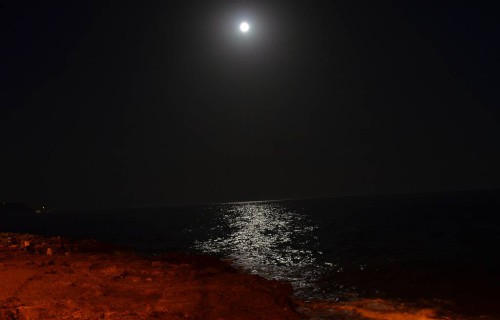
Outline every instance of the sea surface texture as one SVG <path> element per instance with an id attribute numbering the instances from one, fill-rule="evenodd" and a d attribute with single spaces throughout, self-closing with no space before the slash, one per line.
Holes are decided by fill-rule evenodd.
<path id="1" fill-rule="evenodd" d="M 4 216 L 0 231 L 28 232 L 105 240 L 127 245 L 151 254 L 173 251 L 211 254 L 232 261 L 233 265 L 245 271 L 273 279 L 286 280 L 293 284 L 297 296 L 303 299 L 325 299 L 340 301 L 365 297 L 384 297 L 412 300 L 439 300 L 488 306 L 499 298 L 500 268 L 500 190 L 486 191 L 435 193 L 426 194 L 335 198 L 331 199 L 232 203 L 211 205 L 67 212 L 29 217 Z"/>

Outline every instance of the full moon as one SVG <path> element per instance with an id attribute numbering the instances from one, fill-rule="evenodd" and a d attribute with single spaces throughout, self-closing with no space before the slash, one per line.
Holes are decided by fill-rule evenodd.
<path id="1" fill-rule="evenodd" d="M 250 28 L 249 24 L 246 22 L 242 22 L 240 25 L 240 30 L 244 33 L 248 32 Z"/>

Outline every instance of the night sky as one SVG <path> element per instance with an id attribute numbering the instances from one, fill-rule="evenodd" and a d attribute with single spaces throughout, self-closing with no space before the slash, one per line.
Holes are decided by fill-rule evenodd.
<path id="1" fill-rule="evenodd" d="M 21 201 L 36 206 L 43 204 L 58 208 L 95 208 L 144 206 L 170 204 L 415 192 L 500 187 L 500 117 L 499 92 L 500 52 L 498 9 L 475 1 L 181 1 L 88 1 L 52 3 L 15 1 L 0 4 L 0 201 Z M 244 19 L 252 25 L 249 34 L 242 34 L 237 28 Z"/>

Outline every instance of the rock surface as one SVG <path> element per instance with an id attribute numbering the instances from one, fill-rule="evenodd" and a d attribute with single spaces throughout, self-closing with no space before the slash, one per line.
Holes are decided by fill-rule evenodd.
<path id="1" fill-rule="evenodd" d="M 258 276 L 241 274 L 225 263 L 212 257 L 172 254 L 153 259 L 91 241 L 74 241 L 57 237 L 49 238 L 16 234 L 0 234 L 0 319 L 204 319 L 301 319 L 291 298 L 293 291 L 289 284 L 264 279 Z M 28 241 L 33 253 L 24 249 Z M 46 255 L 48 247 L 53 255 Z"/>
<path id="2" fill-rule="evenodd" d="M 264 279 L 260 276 L 239 273 L 227 263 L 213 257 L 179 254 L 147 257 L 119 247 L 90 240 L 77 241 L 59 237 L 45 237 L 26 234 L 0 233 L 0 320 L 76 319 L 87 320 L 191 319 L 208 320 L 306 319 L 317 320 L 470 320 L 475 319 L 488 320 L 499 319 L 495 317 L 463 317 L 440 311 L 435 305 L 425 307 L 378 299 L 365 299 L 339 303 L 324 301 L 312 301 L 306 302 L 294 300 L 292 287 L 286 283 Z M 53 255 L 47 254 L 49 248 Z"/>

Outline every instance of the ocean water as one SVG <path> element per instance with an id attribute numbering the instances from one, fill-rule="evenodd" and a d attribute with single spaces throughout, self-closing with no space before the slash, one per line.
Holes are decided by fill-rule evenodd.
<path id="1" fill-rule="evenodd" d="M 233 265 L 245 272 L 257 274 L 267 278 L 289 281 L 294 287 L 296 296 L 303 299 L 324 299 L 340 301 L 365 297 L 387 297 L 413 301 L 428 300 L 451 301 L 459 305 L 470 304 L 472 308 L 484 308 L 495 309 L 500 297 L 500 249 L 500 190 L 436 193 L 408 195 L 349 197 L 328 199 L 230 203 L 212 205 L 68 212 L 20 219 L 20 217 L 1 217 L 0 231 L 28 232 L 105 240 L 127 245 L 150 254 L 175 251 L 210 254 L 232 261 Z"/>

